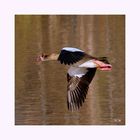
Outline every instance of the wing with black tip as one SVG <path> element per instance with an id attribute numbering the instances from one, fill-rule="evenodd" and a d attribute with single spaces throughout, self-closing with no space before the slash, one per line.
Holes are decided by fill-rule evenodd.
<path id="1" fill-rule="evenodd" d="M 69 65 L 77 62 L 81 60 L 85 55 L 85 54 L 82 50 L 74 48 L 69 48 L 67 47 L 62 49 L 58 58 L 58 61 L 60 61 L 62 65 L 64 62 L 65 66 L 67 63 Z"/>
<path id="2" fill-rule="evenodd" d="M 70 76 L 68 72 L 67 77 L 68 83 L 67 92 L 67 103 L 68 109 L 72 111 L 74 110 L 78 110 L 81 105 L 82 107 L 82 105 L 84 102 L 88 91 L 89 85 L 91 82 L 95 74 L 96 70 L 96 68 L 90 68 L 86 69 L 88 71 L 86 71 L 82 74 L 81 75 L 77 74 L 79 75 L 76 74 L 72 76 Z M 84 69 L 83 67 L 82 69 Z"/>

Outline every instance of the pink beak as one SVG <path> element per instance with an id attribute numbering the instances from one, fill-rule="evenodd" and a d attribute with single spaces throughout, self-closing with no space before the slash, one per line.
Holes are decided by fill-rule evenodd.
<path id="1" fill-rule="evenodd" d="M 36 59 L 37 62 L 41 62 L 42 60 L 41 61 L 41 56 L 39 55 Z"/>

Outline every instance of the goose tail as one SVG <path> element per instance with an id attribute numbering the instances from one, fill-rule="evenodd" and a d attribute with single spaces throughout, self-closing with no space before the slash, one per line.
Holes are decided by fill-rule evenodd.
<path id="1" fill-rule="evenodd" d="M 97 65 L 98 69 L 102 70 L 103 71 L 110 71 L 112 68 L 112 66 L 109 62 L 107 58 L 108 57 L 99 57 L 94 61 Z"/>

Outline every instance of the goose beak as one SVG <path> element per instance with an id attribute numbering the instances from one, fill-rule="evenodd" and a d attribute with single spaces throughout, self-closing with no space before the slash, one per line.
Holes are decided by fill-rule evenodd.
<path id="1" fill-rule="evenodd" d="M 47 59 L 48 55 L 44 54 L 42 54 L 37 57 L 37 62 L 47 61 Z"/>
<path id="2" fill-rule="evenodd" d="M 42 62 L 41 61 L 41 56 L 37 56 L 36 61 L 38 63 Z"/>
<path id="3" fill-rule="evenodd" d="M 36 59 L 37 62 L 42 62 L 44 59 L 43 55 L 44 56 L 42 53 L 41 55 L 39 55 Z"/>

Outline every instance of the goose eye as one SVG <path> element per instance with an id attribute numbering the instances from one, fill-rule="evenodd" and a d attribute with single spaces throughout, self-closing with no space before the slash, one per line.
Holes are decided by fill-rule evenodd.
<path id="1" fill-rule="evenodd" d="M 40 55 L 44 58 L 46 58 L 48 56 L 44 54 Z"/>
<path id="2" fill-rule="evenodd" d="M 46 56 L 48 55 L 44 55 L 44 58 L 48 57 Z"/>

